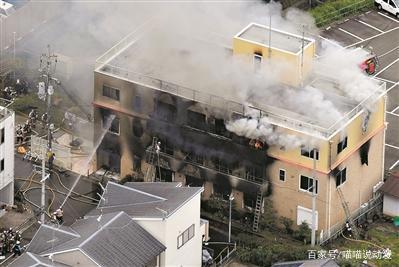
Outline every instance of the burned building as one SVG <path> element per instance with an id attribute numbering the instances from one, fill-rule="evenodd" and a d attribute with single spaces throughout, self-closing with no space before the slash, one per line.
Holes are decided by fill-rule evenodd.
<path id="1" fill-rule="evenodd" d="M 372 187 L 382 179 L 384 138 L 385 83 L 374 82 L 375 88 L 359 101 L 346 96 L 339 82 L 314 73 L 312 66 L 316 51 L 315 40 L 252 23 L 232 38 L 231 44 L 215 42 L 215 38 L 195 37 L 184 34 L 172 34 L 151 25 L 132 33 L 108 51 L 97 60 L 95 72 L 94 111 L 96 140 L 104 128 L 109 129 L 97 153 L 97 168 L 106 168 L 122 178 L 129 174 L 150 181 L 178 181 L 190 186 L 204 186 L 203 198 L 214 196 L 226 199 L 233 192 L 237 208 L 257 210 L 267 195 L 279 215 L 290 218 L 299 224 L 304 220 L 310 223 L 312 188 L 315 183 L 317 198 L 317 231 L 322 235 L 329 236 L 336 225 L 346 220 L 337 189 L 341 189 L 352 213 L 373 196 Z M 264 80 L 261 75 L 267 70 L 274 72 Z M 292 100 L 297 96 L 302 98 L 301 102 Z M 268 79 L 279 81 L 270 84 Z M 211 54 L 211 60 L 205 54 Z"/>

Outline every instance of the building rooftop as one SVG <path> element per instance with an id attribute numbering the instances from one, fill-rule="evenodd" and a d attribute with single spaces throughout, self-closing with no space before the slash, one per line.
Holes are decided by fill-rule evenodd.
<path id="1" fill-rule="evenodd" d="M 255 42 L 265 46 L 269 47 L 269 44 L 274 48 L 279 50 L 286 51 L 296 54 L 301 52 L 303 47 L 305 47 L 312 42 L 312 40 L 293 34 L 282 31 L 275 29 L 269 27 L 254 23 L 249 24 L 249 25 L 236 35 L 237 38 L 240 38 L 250 42 Z"/>
<path id="2" fill-rule="evenodd" d="M 268 80 L 251 71 L 247 72 L 246 80 L 241 80 L 233 74 L 224 72 L 223 66 L 233 65 L 233 52 L 231 47 L 216 42 L 207 36 L 197 36 L 193 37 L 182 34 L 175 34 L 167 32 L 148 26 L 137 30 L 129 35 L 98 59 L 96 63 L 96 72 L 102 73 L 144 85 L 153 89 L 166 92 L 216 108 L 221 108 L 240 115 L 247 115 L 256 112 L 272 124 L 318 137 L 326 139 L 339 130 L 352 118 L 360 113 L 364 108 L 363 102 L 378 99 L 384 90 L 385 84 L 376 80 L 376 91 L 364 98 L 362 102 L 356 102 L 345 96 L 343 89 L 338 86 L 338 82 L 319 75 L 312 75 L 301 88 L 280 84 L 268 85 Z M 310 40 L 276 30 L 272 30 L 273 46 L 296 53 L 301 50 L 302 42 L 308 44 Z M 251 24 L 237 35 L 241 38 L 251 39 L 255 42 L 267 43 L 267 28 L 256 24 Z M 318 103 L 332 108 L 325 108 L 323 114 L 310 108 L 304 108 L 314 106 L 313 101 L 317 98 Z M 243 96 L 243 91 L 263 93 Z M 236 71 L 243 71 L 238 67 Z"/>
<path id="3" fill-rule="evenodd" d="M 24 253 L 10 264 L 9 267 L 67 267 L 71 265 L 66 265 L 55 261 L 49 260 L 51 259 L 29 252 L 25 252 L 27 253 Z"/>
<path id="4" fill-rule="evenodd" d="M 163 182 L 158 183 L 134 182 L 129 182 L 122 185 L 112 182 L 108 182 L 100 202 L 97 208 L 89 212 L 86 216 L 97 216 L 102 213 L 104 214 L 117 211 L 123 211 L 133 218 L 162 218 L 169 217 L 188 201 L 203 191 L 203 187 L 181 187 L 181 183 L 167 183 Z"/>
<path id="5" fill-rule="evenodd" d="M 394 173 L 389 177 L 381 187 L 380 190 L 385 194 L 395 197 L 399 198 L 399 173 Z"/>
<path id="6" fill-rule="evenodd" d="M 134 221 L 125 212 L 114 212 L 95 217 L 78 220 L 69 227 L 42 225 L 33 238 L 27 250 L 30 252 L 34 251 L 38 254 L 46 256 L 72 250 L 81 250 L 100 266 L 145 266 L 166 249 L 166 247 Z"/>

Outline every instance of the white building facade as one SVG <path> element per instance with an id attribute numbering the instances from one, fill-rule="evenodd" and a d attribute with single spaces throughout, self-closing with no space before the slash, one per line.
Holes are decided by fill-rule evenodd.
<path id="1" fill-rule="evenodd" d="M 5 204 L 6 205 L 13 205 L 14 201 L 14 136 L 15 116 L 14 112 L 3 107 L 0 107 L 0 204 L 3 208 Z M 4 210 L 2 208 L 0 211 L 0 216 L 4 214 Z"/>

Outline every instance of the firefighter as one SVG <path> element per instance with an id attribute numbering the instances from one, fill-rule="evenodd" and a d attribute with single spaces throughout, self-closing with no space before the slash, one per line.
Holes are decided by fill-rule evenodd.
<path id="1" fill-rule="evenodd" d="M 33 129 L 34 128 L 35 128 L 37 118 L 37 114 L 35 110 L 36 109 L 32 109 L 30 113 L 29 114 L 29 118 Z"/>
<path id="2" fill-rule="evenodd" d="M 13 246 L 13 250 L 12 248 L 14 254 L 13 255 L 14 258 L 16 255 L 20 256 L 21 254 L 21 250 L 20 241 L 17 241 L 15 245 Z"/>
<path id="3" fill-rule="evenodd" d="M 43 130 L 45 128 L 48 123 L 48 114 L 47 113 L 43 113 L 41 119 L 43 123 Z"/>
<path id="4" fill-rule="evenodd" d="M 56 158 L 55 157 L 55 153 L 51 151 L 49 151 L 48 154 L 48 159 L 49 169 L 51 170 L 53 167 L 53 163 Z"/>
<path id="5" fill-rule="evenodd" d="M 352 231 L 351 227 L 348 220 L 347 222 L 346 220 L 345 228 L 346 226 L 346 231 L 349 237 L 351 238 L 352 236 Z"/>
<path id="6" fill-rule="evenodd" d="M 19 124 L 17 127 L 16 133 L 17 143 L 20 144 L 23 142 L 23 135 L 22 126 Z"/>

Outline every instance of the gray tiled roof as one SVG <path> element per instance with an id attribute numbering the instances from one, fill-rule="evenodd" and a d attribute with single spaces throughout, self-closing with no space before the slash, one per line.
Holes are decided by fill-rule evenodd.
<path id="1" fill-rule="evenodd" d="M 76 232 L 69 227 L 54 225 L 48 225 L 42 224 L 34 236 L 27 249 L 27 251 L 38 254 L 42 253 L 42 252 L 74 239 L 79 236 Z"/>
<path id="2" fill-rule="evenodd" d="M 92 210 L 86 215 L 87 217 L 99 215 L 101 213 L 107 213 L 119 211 L 123 211 L 132 217 L 137 218 L 144 217 L 159 218 L 168 217 L 180 208 L 185 203 L 196 195 L 203 191 L 203 187 L 181 187 L 181 183 L 150 183 L 130 182 L 122 185 L 111 182 L 109 182 L 103 195 L 103 199 L 97 208 Z"/>
<path id="3" fill-rule="evenodd" d="M 26 252 L 19 257 L 10 264 L 9 267 L 42 267 L 40 266 L 47 267 L 51 266 L 54 267 L 67 267 L 70 265 L 66 265 L 58 262 L 52 261 L 49 259 L 30 252 Z"/>
<path id="4" fill-rule="evenodd" d="M 100 266 L 144 266 L 159 255 L 167 248 L 161 243 L 129 217 L 126 213 L 119 212 L 102 215 L 100 220 L 96 217 L 89 218 L 76 221 L 71 227 L 79 236 L 69 241 L 43 252 L 42 255 L 46 255 L 54 253 L 61 253 L 68 250 L 78 249 L 84 252 Z"/>

